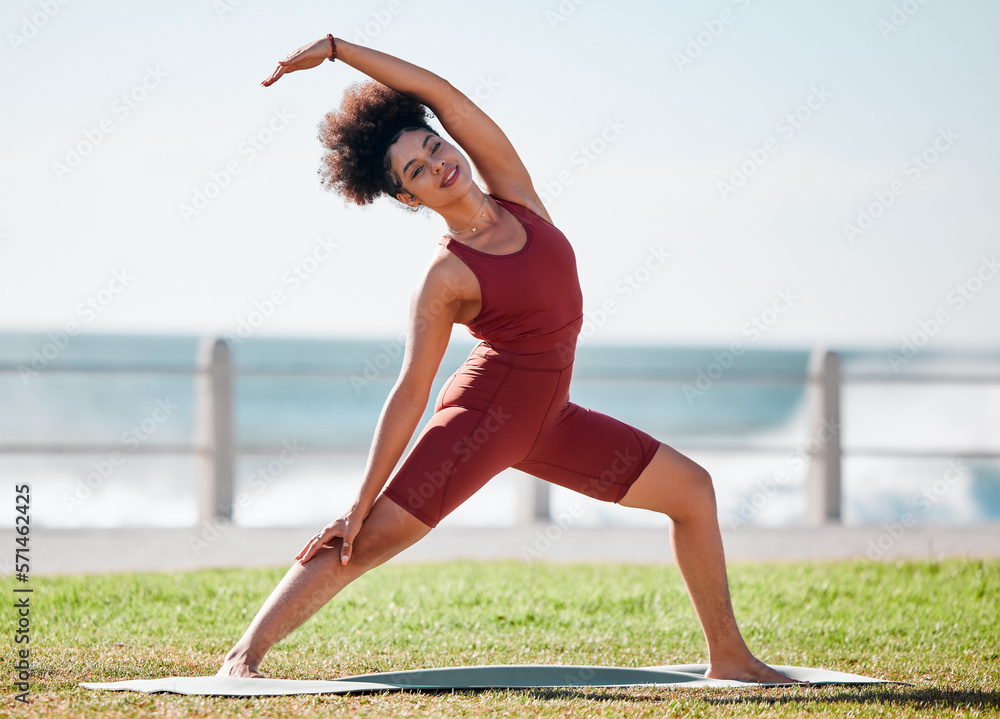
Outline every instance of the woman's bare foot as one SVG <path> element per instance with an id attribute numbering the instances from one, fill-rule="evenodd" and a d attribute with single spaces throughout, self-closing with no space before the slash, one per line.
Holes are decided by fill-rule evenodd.
<path id="1" fill-rule="evenodd" d="M 714 679 L 726 679 L 747 682 L 782 684 L 807 683 L 789 678 L 752 656 L 746 658 L 727 660 L 713 661 L 706 672 L 706 677 Z"/>
<path id="2" fill-rule="evenodd" d="M 222 677 L 255 678 L 263 678 L 263 675 L 258 672 L 256 664 L 249 662 L 245 654 L 234 649 L 227 656 L 222 666 L 215 676 Z"/>

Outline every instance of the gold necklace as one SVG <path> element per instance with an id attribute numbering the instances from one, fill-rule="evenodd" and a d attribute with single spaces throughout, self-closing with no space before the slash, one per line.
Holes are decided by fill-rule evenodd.
<path id="1" fill-rule="evenodd" d="M 487 199 L 488 196 L 484 193 L 482 202 L 478 212 L 480 213 L 478 219 L 474 216 L 472 220 L 461 230 L 456 230 L 448 226 L 448 229 L 454 234 L 459 234 L 469 230 L 469 226 L 474 220 L 476 224 L 471 227 L 471 232 L 476 232 L 479 220 L 485 217 L 485 211 Z"/>

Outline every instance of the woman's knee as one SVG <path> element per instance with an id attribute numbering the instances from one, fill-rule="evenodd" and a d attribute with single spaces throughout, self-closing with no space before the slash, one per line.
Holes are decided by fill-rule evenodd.
<path id="1" fill-rule="evenodd" d="M 661 445 L 653 459 L 620 502 L 622 505 L 648 509 L 662 513 L 678 521 L 694 519 L 716 511 L 714 486 L 709 472 L 692 460 L 666 445 Z"/>
<path id="2" fill-rule="evenodd" d="M 353 544 L 348 562 L 344 564 L 342 560 L 343 555 L 342 538 L 334 538 L 322 550 L 327 553 L 330 560 L 329 570 L 343 576 L 346 582 L 353 581 L 369 571 L 379 566 L 401 550 L 394 547 L 387 547 L 379 542 L 374 542 L 365 537 L 359 535 Z"/>
<path id="3" fill-rule="evenodd" d="M 717 510 L 716 498 L 712 476 L 707 470 L 697 463 L 691 462 L 690 476 L 688 482 L 692 496 L 699 511 L 704 512 L 710 512 L 714 515 Z"/>
<path id="4" fill-rule="evenodd" d="M 354 539 L 349 565 L 357 562 L 357 569 L 364 572 L 378 566 L 418 541 L 432 529 L 388 497 L 380 496 L 372 510 L 363 523 L 360 531 Z M 341 547 L 341 539 L 336 541 L 337 548 Z"/>

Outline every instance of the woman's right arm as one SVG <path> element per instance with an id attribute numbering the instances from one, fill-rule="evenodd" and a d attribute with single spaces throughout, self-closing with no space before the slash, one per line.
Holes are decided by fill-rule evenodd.
<path id="1" fill-rule="evenodd" d="M 500 127 L 467 96 L 435 73 L 395 56 L 336 38 L 337 59 L 399 92 L 411 95 L 431 109 L 446 131 L 466 153 L 485 182 L 489 192 L 530 207 L 547 220 L 551 220 L 534 189 L 529 173 L 512 144 Z M 332 46 L 326 38 L 298 49 L 286 61 L 281 61 L 275 71 L 261 84 L 269 86 L 286 73 L 319 66 L 330 56 Z"/>
<path id="2" fill-rule="evenodd" d="M 347 564 L 351 554 L 351 546 L 370 510 L 408 444 L 426 407 L 432 384 L 449 341 L 453 324 L 460 308 L 460 299 L 456 296 L 455 285 L 449 278 L 447 271 L 439 261 L 433 264 L 412 298 L 402 370 L 386 401 L 378 420 L 359 492 L 349 511 L 330 524 L 297 554 L 296 559 L 304 564 L 327 542 L 334 537 L 343 537 L 342 564 Z"/>

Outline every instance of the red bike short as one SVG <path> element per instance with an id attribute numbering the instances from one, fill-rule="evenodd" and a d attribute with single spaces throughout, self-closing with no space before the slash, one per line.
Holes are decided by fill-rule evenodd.
<path id="1" fill-rule="evenodd" d="M 653 437 L 605 414 L 581 407 L 568 400 L 573 361 L 558 351 L 527 355 L 500 351 L 483 342 L 475 347 L 464 364 L 449 378 L 437 397 L 435 412 L 421 432 L 414 447 L 384 491 L 387 497 L 432 528 L 501 471 L 510 467 L 603 501 L 619 502 L 652 459 L 660 443 Z"/>

